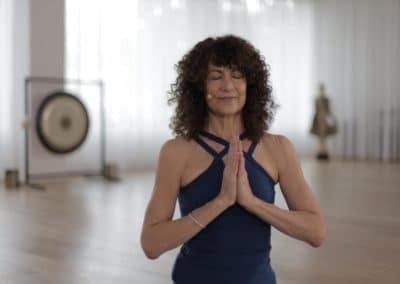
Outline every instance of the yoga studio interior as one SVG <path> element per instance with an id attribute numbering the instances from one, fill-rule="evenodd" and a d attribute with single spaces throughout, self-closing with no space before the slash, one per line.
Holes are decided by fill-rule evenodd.
<path id="1" fill-rule="evenodd" d="M 223 250 L 212 240 L 231 245 L 232 258 L 240 257 L 228 229 L 209 242 L 210 252 L 194 246 L 196 239 L 205 239 L 218 224 L 223 228 L 222 216 L 231 209 L 270 229 L 268 259 L 279 284 L 400 284 L 400 0 L 54 0 L 0 0 L 0 284 L 190 284 L 206 277 L 201 267 L 195 267 L 196 253 L 205 253 L 209 258 L 209 269 L 240 275 L 244 266 L 227 266 L 215 257 Z M 155 181 L 178 179 L 197 162 L 198 175 L 193 175 L 192 183 L 211 168 L 199 168 L 213 159 L 197 142 L 193 131 L 189 132 L 189 116 L 177 115 L 177 106 L 189 92 L 184 90 L 199 90 L 193 93 L 207 116 L 198 116 L 198 121 L 217 121 L 222 128 L 211 128 L 216 136 L 225 127 L 220 113 L 212 108 L 203 91 L 216 81 L 221 92 L 236 91 L 237 81 L 246 83 L 246 107 L 249 103 L 252 73 L 243 67 L 252 57 L 241 57 L 228 48 L 233 65 L 224 65 L 215 58 L 227 55 L 217 50 L 212 63 L 222 68 L 220 79 L 210 79 L 200 66 L 190 65 L 193 74 L 182 76 L 182 62 L 198 43 L 208 38 L 212 41 L 227 36 L 234 36 L 250 44 L 264 63 L 269 95 L 277 107 L 267 115 L 271 119 L 252 157 L 263 174 L 275 181 L 272 187 L 265 186 L 265 190 L 272 190 L 274 201 L 269 203 L 258 198 L 259 210 L 235 202 L 204 225 L 201 214 L 182 212 L 190 198 L 181 187 Z M 319 209 L 319 220 L 324 223 L 324 238 L 315 246 L 305 239 L 315 231 L 316 213 L 300 206 L 307 203 L 301 194 L 307 191 Z M 195 272 L 190 283 L 180 282 L 175 272 L 178 256 Z M 176 143 L 168 165 L 163 151 L 168 143 Z M 222 180 L 230 167 L 220 167 L 213 178 Z M 275 141 L 290 141 L 291 151 L 288 156 L 283 144 Z M 211 277 L 203 284 L 233 284 L 228 281 L 215 282 Z M 215 151 L 223 148 L 203 137 Z M 223 117 L 231 118 L 243 114 L 231 111 Z M 193 250 L 185 254 L 181 247 L 186 243 Z M 229 103 L 213 102 L 222 109 Z M 294 170 L 296 178 L 284 174 Z M 273 282 L 251 282 L 251 276 L 244 284 Z M 148 253 L 151 245 L 158 252 Z M 283 151 L 270 151 L 270 146 Z M 245 271 L 253 269 L 248 263 Z M 227 157 L 235 157 L 232 150 Z M 181 125 L 175 124 L 179 116 Z"/>

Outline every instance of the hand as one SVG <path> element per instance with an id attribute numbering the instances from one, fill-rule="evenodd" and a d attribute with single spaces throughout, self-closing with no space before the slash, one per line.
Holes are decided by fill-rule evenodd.
<path id="1" fill-rule="evenodd" d="M 244 207 L 245 207 L 249 206 L 254 199 L 254 195 L 249 184 L 247 172 L 245 168 L 245 160 L 244 155 L 242 149 L 242 144 L 240 140 L 239 139 L 238 144 L 240 153 L 239 158 L 238 174 L 237 181 L 237 202 Z"/>
<path id="2" fill-rule="evenodd" d="M 237 199 L 237 179 L 239 163 L 239 157 L 240 155 L 238 142 L 240 137 L 234 135 L 230 140 L 229 149 L 227 155 L 226 163 L 223 174 L 223 178 L 220 192 L 219 197 L 223 199 L 229 206 L 233 205 Z"/>

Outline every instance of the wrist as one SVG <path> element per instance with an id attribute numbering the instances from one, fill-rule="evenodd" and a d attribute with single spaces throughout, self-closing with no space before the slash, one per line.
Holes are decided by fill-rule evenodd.
<path id="1" fill-rule="evenodd" d="M 257 202 L 257 198 L 254 194 L 247 196 L 247 198 L 243 199 L 240 204 L 243 207 L 247 210 L 251 210 L 250 209 L 255 207 Z"/>
<path id="2" fill-rule="evenodd" d="M 225 196 L 220 194 L 216 197 L 216 201 L 220 207 L 223 207 L 221 208 L 225 209 L 233 205 L 235 202 L 230 200 L 230 199 Z"/>

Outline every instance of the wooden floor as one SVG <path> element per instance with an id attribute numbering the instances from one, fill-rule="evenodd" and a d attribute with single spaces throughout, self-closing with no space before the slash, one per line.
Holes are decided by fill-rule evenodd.
<path id="1" fill-rule="evenodd" d="M 80 178 L 47 182 L 45 191 L 26 188 L 11 191 L 0 185 L 0 284 L 88 283 L 104 284 L 113 283 L 163 284 L 171 283 L 170 272 L 177 249 L 168 252 L 155 261 L 146 259 L 140 247 L 139 238 L 145 207 L 152 191 L 154 172 L 126 174 L 120 183 L 107 182 L 99 178 Z M 337 161 L 323 164 L 312 160 L 303 160 L 302 164 L 306 177 L 321 205 L 328 224 L 327 242 L 321 247 L 316 249 L 273 230 L 271 259 L 279 284 L 335 284 L 400 283 L 400 164 L 393 164 Z M 278 186 L 276 205 L 286 207 Z M 174 217 L 179 218 L 178 207 Z"/>

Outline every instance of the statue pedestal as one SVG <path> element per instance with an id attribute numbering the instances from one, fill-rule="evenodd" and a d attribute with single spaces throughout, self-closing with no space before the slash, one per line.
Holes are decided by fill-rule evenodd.
<path id="1" fill-rule="evenodd" d="M 328 153 L 318 153 L 316 157 L 318 161 L 319 160 L 323 160 L 325 161 L 329 160 L 329 156 Z"/>

